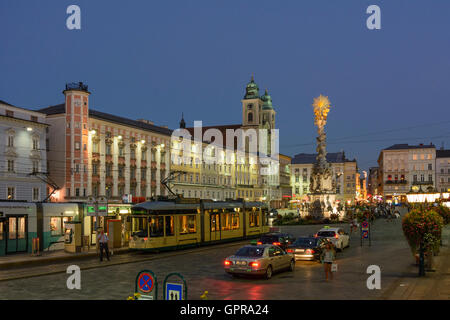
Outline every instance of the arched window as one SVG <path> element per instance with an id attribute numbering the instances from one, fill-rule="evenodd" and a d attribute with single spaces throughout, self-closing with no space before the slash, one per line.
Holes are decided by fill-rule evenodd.
<path id="1" fill-rule="evenodd" d="M 250 112 L 248 114 L 248 122 L 253 122 L 253 114 L 254 113 Z"/>

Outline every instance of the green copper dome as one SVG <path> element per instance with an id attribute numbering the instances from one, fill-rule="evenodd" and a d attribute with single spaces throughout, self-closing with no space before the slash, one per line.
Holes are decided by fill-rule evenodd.
<path id="1" fill-rule="evenodd" d="M 264 110 L 273 109 L 272 101 L 271 97 L 268 93 L 268 91 L 266 88 L 265 93 L 262 97 L 261 95 L 261 100 L 264 102 L 263 105 L 262 109 Z"/>
<path id="2" fill-rule="evenodd" d="M 246 92 L 244 98 L 245 99 L 251 99 L 258 98 L 259 96 L 259 89 L 258 85 L 254 82 L 254 78 L 252 74 L 251 81 L 247 84 L 246 88 Z"/>

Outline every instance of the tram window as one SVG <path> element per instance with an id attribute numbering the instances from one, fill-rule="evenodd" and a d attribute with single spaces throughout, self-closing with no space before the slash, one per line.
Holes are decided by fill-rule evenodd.
<path id="1" fill-rule="evenodd" d="M 183 234 L 196 233 L 196 216 L 194 215 L 189 215 L 185 216 L 180 216 L 180 220 L 179 218 L 180 224 L 180 234 Z"/>
<path id="2" fill-rule="evenodd" d="M 222 230 L 231 230 L 231 213 L 223 213 L 222 216 Z"/>
<path id="3" fill-rule="evenodd" d="M 51 235 L 54 236 L 61 236 L 65 233 L 63 231 L 64 229 L 64 223 L 72 220 L 71 217 L 51 217 L 50 220 L 50 227 Z"/>
<path id="4" fill-rule="evenodd" d="M 18 220 L 18 239 L 25 239 L 25 227 L 26 229 L 25 222 L 25 217 L 19 217 Z"/>
<path id="5" fill-rule="evenodd" d="M 232 216 L 232 229 L 239 229 L 240 223 L 239 214 L 237 213 L 233 213 Z"/>
<path id="6" fill-rule="evenodd" d="M 164 225 L 164 217 L 160 216 L 156 216 L 158 217 L 151 217 L 150 220 L 150 237 L 163 237 L 164 235 L 164 228 L 163 223 Z"/>
<path id="7" fill-rule="evenodd" d="M 165 219 L 165 235 L 168 236 L 173 236 L 174 234 L 174 217 L 172 216 L 166 216 Z"/>
<path id="8" fill-rule="evenodd" d="M 259 211 L 254 211 L 254 210 L 250 212 L 249 217 L 249 223 L 250 227 L 255 227 L 259 226 Z"/>
<path id="9" fill-rule="evenodd" d="M 3 222 L 0 222 L 0 240 L 3 240 L 4 239 L 3 232 L 4 234 Z"/>
<path id="10" fill-rule="evenodd" d="M 132 217 L 132 224 L 131 228 L 133 237 L 134 235 L 142 237 L 147 237 L 148 235 L 148 219 L 145 217 Z"/>

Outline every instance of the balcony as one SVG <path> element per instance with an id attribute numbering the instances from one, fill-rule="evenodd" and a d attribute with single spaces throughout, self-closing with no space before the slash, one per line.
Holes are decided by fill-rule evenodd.
<path id="1" fill-rule="evenodd" d="M 407 180 L 389 180 L 385 181 L 386 186 L 387 185 L 392 184 L 398 185 L 396 184 L 407 184 Z"/>
<path id="2" fill-rule="evenodd" d="M 413 181 L 412 184 L 415 185 L 431 185 L 433 184 L 433 180 L 428 180 L 430 181 Z"/>

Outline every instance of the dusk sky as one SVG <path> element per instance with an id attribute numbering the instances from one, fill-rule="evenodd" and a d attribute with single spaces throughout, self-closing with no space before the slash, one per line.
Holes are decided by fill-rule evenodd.
<path id="1" fill-rule="evenodd" d="M 328 96 L 332 106 L 326 128 L 329 152 L 344 150 L 349 158 L 356 158 L 362 171 L 375 166 L 380 150 L 396 143 L 434 143 L 439 149 L 443 141 L 446 148 L 450 148 L 450 0 L 421 1 L 405 0 L 376 1 L 350 0 L 271 1 L 261 0 L 232 1 L 204 0 L 178 1 L 43 1 L 1 0 L 0 5 L 0 99 L 17 106 L 34 109 L 65 102 L 62 92 L 66 83 L 83 81 L 90 87 L 90 108 L 134 119 L 144 118 L 176 129 L 183 111 L 188 126 L 193 126 L 193 120 L 203 120 L 204 125 L 242 123 L 241 100 L 253 72 L 261 94 L 268 89 L 277 113 L 276 125 L 280 130 L 280 152 L 292 156 L 300 152 L 315 153 L 316 129 L 313 122 L 312 99 L 321 94 Z M 68 30 L 66 26 L 66 9 L 71 3 L 81 7 L 81 30 Z M 381 7 L 381 30 L 367 30 L 367 7 L 373 3 Z"/>

